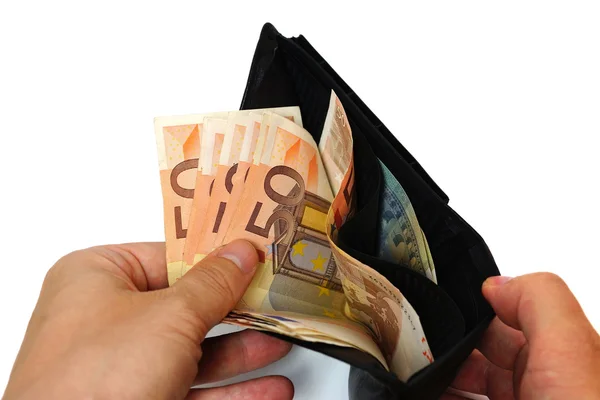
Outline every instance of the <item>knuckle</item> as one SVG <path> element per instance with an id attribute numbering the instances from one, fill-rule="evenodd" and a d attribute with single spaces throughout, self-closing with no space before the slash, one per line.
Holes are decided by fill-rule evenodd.
<path id="1" fill-rule="evenodd" d="M 542 272 L 534 275 L 536 275 L 536 280 L 543 283 L 563 286 L 567 286 L 563 279 L 561 277 L 554 273 L 550 272 Z"/>
<path id="2" fill-rule="evenodd" d="M 44 283 L 51 282 L 61 278 L 65 273 L 69 273 L 69 270 L 76 264 L 80 254 L 83 250 L 78 250 L 67 254 L 61 257 L 47 272 L 44 279 Z"/>
<path id="3" fill-rule="evenodd" d="M 60 261 L 58 262 L 48 269 L 44 278 L 44 284 L 47 284 L 57 279 L 61 274 L 62 270 L 64 267 L 61 266 Z"/>

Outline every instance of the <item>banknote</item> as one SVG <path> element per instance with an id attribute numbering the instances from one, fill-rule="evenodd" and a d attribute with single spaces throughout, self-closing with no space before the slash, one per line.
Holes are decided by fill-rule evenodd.
<path id="1" fill-rule="evenodd" d="M 246 177 L 253 157 L 260 130 L 262 116 L 258 114 L 251 114 L 247 115 L 234 115 L 229 122 L 227 135 L 232 136 L 226 138 L 226 146 L 223 150 L 223 155 L 230 153 L 231 157 L 228 161 L 232 165 L 228 170 L 227 178 L 225 182 L 225 187 L 226 191 L 222 193 L 221 205 L 219 209 L 219 218 L 215 218 L 216 231 L 216 235 L 214 239 L 214 247 L 218 247 L 224 243 L 224 238 L 236 207 L 242 195 Z M 242 135 L 241 143 L 238 137 Z M 212 216 L 208 216 L 209 221 Z M 232 146 L 236 147 L 230 150 Z"/>
<path id="2" fill-rule="evenodd" d="M 166 256 L 167 260 L 169 281 L 171 284 L 176 278 L 181 276 L 182 258 L 187 230 L 189 216 L 191 211 L 196 183 L 196 171 L 200 154 L 200 147 L 203 129 L 204 117 L 227 118 L 226 112 L 207 114 L 200 114 L 185 116 L 163 117 L 157 117 L 154 121 L 159 163 L 161 186 L 163 195 L 165 235 L 167 251 Z"/>
<path id="3" fill-rule="evenodd" d="M 380 217 L 377 255 L 384 260 L 402 265 L 418 272 L 437 283 L 434 265 L 425 236 L 420 227 L 413 207 L 405 191 L 384 163 L 379 161 L 383 174 L 383 186 L 380 199 Z"/>
<path id="4" fill-rule="evenodd" d="M 353 182 L 352 147 L 332 146 L 323 145 L 324 152 L 332 152 L 344 149 L 349 153 L 345 155 L 333 154 L 323 154 L 323 158 L 346 160 L 328 164 L 335 166 L 332 171 L 328 171 L 328 176 L 337 176 L 341 171 L 343 175 L 338 192 L 327 215 L 327 228 L 330 245 L 339 273 L 346 301 L 346 311 L 349 318 L 359 321 L 368 326 L 389 367 L 401 380 L 405 381 L 416 372 L 433 362 L 433 358 L 416 312 L 396 287 L 391 284 L 387 279 L 368 266 L 353 258 L 338 247 L 335 241 L 336 233 L 346 220 L 352 208 L 354 192 Z M 323 131 L 321 139 L 326 141 L 331 136 L 340 138 L 339 143 L 348 143 L 352 135 L 350 125 L 340 101 L 332 90 L 328 116 L 333 115 L 333 121 L 324 125 L 324 130 L 336 130 L 334 134 Z"/>
<path id="5" fill-rule="evenodd" d="M 412 375 L 433 362 L 433 356 L 431 352 L 417 313 L 396 287 L 391 284 L 385 277 L 350 256 L 342 250 L 332 241 L 331 245 L 332 251 L 342 278 L 342 283 L 347 304 L 347 311 L 352 318 L 363 323 L 370 328 L 375 342 L 381 350 L 389 368 L 403 381 L 407 381 Z M 331 213 L 328 221 L 333 220 Z"/>
<path id="6" fill-rule="evenodd" d="M 296 338 L 305 341 L 325 343 L 358 349 L 369 354 L 375 358 L 389 371 L 388 364 L 377 344 L 373 341 L 371 333 L 359 324 L 343 318 L 333 318 L 323 319 L 323 318 L 288 312 L 284 313 L 260 314 L 254 313 L 241 313 L 232 312 L 224 320 L 234 324 L 277 333 Z"/>
<path id="7" fill-rule="evenodd" d="M 294 233 L 294 219 L 290 208 L 302 203 L 306 192 L 315 195 L 329 203 L 333 197 L 314 141 L 307 131 L 286 119 L 274 114 L 266 114 L 261 128 L 265 133 L 258 143 L 253 164 L 250 168 L 242 196 L 233 218 L 237 223 L 229 226 L 225 238 L 225 242 L 238 238 L 244 238 L 254 243 L 261 256 L 261 260 L 273 258 L 272 246 L 282 240 L 288 244 Z M 315 208 L 310 208 L 306 216 L 312 222 L 318 221 L 318 216 L 310 214 Z"/>
<path id="8" fill-rule="evenodd" d="M 332 188 L 336 194 L 331 207 L 333 214 L 333 224 L 329 224 L 328 236 L 336 241 L 338 230 L 352 214 L 354 207 L 354 174 L 353 151 L 353 141 L 348 119 L 345 115 L 343 107 L 338 97 L 332 92 L 330 98 L 329 106 L 319 144 L 324 166 Z"/>
<path id="9" fill-rule="evenodd" d="M 227 125 L 227 119 L 205 118 L 200 156 L 196 173 L 196 190 L 194 194 L 188 227 L 188 231 L 183 253 L 183 262 L 181 276 L 194 264 L 194 253 L 199 252 L 206 254 L 212 249 L 212 242 L 210 237 L 204 234 L 208 220 L 206 218 L 207 213 L 211 212 L 211 200 L 215 185 L 216 175 L 221 174 L 219 178 L 223 180 L 223 170 L 218 161 L 223 154 L 222 150 L 225 140 L 225 133 Z"/>
<path id="10" fill-rule="evenodd" d="M 319 144 L 319 149 L 328 178 L 334 193 L 338 193 L 346 172 L 350 169 L 353 164 L 353 141 L 351 133 L 347 124 L 347 119 L 342 115 L 343 108 L 337 96 L 332 95 L 330 98 L 329 106 Z"/>
<path id="11" fill-rule="evenodd" d="M 180 277 L 184 267 L 183 258 L 184 248 L 188 231 L 188 226 L 197 179 L 198 160 L 200 156 L 204 117 L 227 119 L 229 112 L 217 112 L 213 113 L 178 116 L 155 117 L 154 121 L 155 135 L 157 147 L 163 202 L 165 233 L 169 282 L 171 284 Z M 281 107 L 268 110 L 287 116 L 297 124 L 302 125 L 301 113 L 298 107 Z M 245 110 L 238 113 L 249 115 L 253 110 Z M 266 110 L 255 110 L 261 113 Z"/>
<path id="12" fill-rule="evenodd" d="M 325 234 L 324 221 L 332 196 L 316 146 L 310 134 L 300 127 L 275 114 L 266 114 L 263 118 L 261 129 L 265 135 L 260 135 L 252 164 L 249 169 L 243 193 L 235 209 L 234 215 L 225 235 L 224 242 L 243 237 L 253 243 L 258 251 L 260 263 L 255 277 L 240 305 L 241 309 L 265 312 L 287 311 L 319 316 L 343 316 L 344 299 Z"/>
<path id="13" fill-rule="evenodd" d="M 213 120 L 213 129 L 208 125 L 202 147 L 197 173 L 197 184 L 199 189 L 194 197 L 188 230 L 188 236 L 185 243 L 181 276 L 214 248 L 221 244 L 225 236 L 226 228 L 231 220 L 235 206 L 240 197 L 247 175 L 250 157 L 254 156 L 260 130 L 261 113 L 268 115 L 274 114 L 279 118 L 283 118 L 296 124 L 301 122 L 301 116 L 298 107 L 284 107 L 272 109 L 230 112 L 226 120 Z"/>

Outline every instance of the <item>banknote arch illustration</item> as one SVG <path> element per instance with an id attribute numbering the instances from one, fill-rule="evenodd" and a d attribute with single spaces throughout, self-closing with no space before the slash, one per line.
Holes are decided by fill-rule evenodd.
<path id="1" fill-rule="evenodd" d="M 450 199 L 403 146 L 303 36 L 285 38 L 269 23 L 260 33 L 239 112 L 156 118 L 155 124 L 164 206 L 168 274 L 171 285 L 213 248 L 235 238 L 249 239 L 257 249 L 260 261 L 257 273 L 241 302 L 224 321 L 254 328 L 350 364 L 349 393 L 351 399 L 437 399 L 445 391 L 461 364 L 472 351 L 495 314 L 480 293 L 481 283 L 489 276 L 500 273 L 483 239 L 448 204 Z"/>

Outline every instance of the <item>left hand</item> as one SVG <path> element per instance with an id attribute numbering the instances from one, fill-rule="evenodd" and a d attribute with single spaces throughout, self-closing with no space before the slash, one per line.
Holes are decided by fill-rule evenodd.
<path id="1" fill-rule="evenodd" d="M 175 285 L 168 287 L 164 243 L 140 243 L 96 247 L 71 253 L 57 262 L 47 275 L 4 395 L 5 400 L 16 399 L 175 399 L 198 400 L 221 399 L 293 399 L 293 386 L 287 378 L 279 376 L 265 377 L 218 388 L 190 389 L 191 386 L 221 380 L 268 365 L 287 354 L 292 345 L 251 330 L 205 339 L 206 335 L 239 301 L 252 279 L 257 262 L 257 253 L 249 242 L 238 240 L 214 252 L 195 266 Z"/>

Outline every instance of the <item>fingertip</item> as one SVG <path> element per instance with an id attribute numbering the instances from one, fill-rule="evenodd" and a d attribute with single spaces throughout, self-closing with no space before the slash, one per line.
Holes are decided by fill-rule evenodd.
<path id="1" fill-rule="evenodd" d="M 497 287 L 502 285 L 508 282 L 513 279 L 512 277 L 504 276 L 491 276 L 486 279 L 483 284 L 483 287 Z"/>
<path id="2" fill-rule="evenodd" d="M 513 279 L 512 277 L 504 276 L 491 276 L 484 281 L 482 285 L 482 293 L 485 298 L 491 303 L 493 298 L 493 294 L 494 294 L 496 290 L 502 287 L 507 283 Z"/>
<path id="3" fill-rule="evenodd" d="M 276 346 L 279 350 L 279 356 L 282 358 L 289 354 L 293 348 L 293 344 L 289 342 L 283 340 L 277 339 L 278 343 Z"/>
<path id="4" fill-rule="evenodd" d="M 293 400 L 295 389 L 291 380 L 285 376 L 277 375 L 271 375 L 245 382 L 241 385 L 247 384 L 246 388 L 247 397 L 243 397 L 245 398 L 267 400 Z"/>
<path id="5" fill-rule="evenodd" d="M 292 400 L 294 396 L 294 387 L 291 381 L 287 377 L 275 375 L 276 376 L 267 376 L 254 379 L 229 385 L 205 388 L 193 389 L 187 395 L 186 400 L 192 400 L 241 399 L 280 400 Z"/>
<path id="6" fill-rule="evenodd" d="M 281 375 L 271 375 L 249 381 L 247 381 L 247 389 L 248 398 L 254 398 L 264 400 L 292 400 L 294 396 L 295 390 L 293 383 L 289 378 Z"/>
<path id="7" fill-rule="evenodd" d="M 274 393 L 273 400 L 292 400 L 295 393 L 295 389 L 293 384 L 291 380 L 284 376 L 274 376 L 277 380 L 278 389 L 274 390 L 273 393 Z"/>

